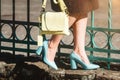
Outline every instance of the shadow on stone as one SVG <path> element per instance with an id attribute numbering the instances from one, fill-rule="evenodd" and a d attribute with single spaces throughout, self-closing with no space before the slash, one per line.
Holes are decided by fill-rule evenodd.
<path id="1" fill-rule="evenodd" d="M 20 55 L 14 55 L 11 53 L 6 52 L 2 52 L 1 54 L 0 52 L 0 61 L 4 61 L 4 62 L 9 64 L 12 63 L 22 62 L 26 61 L 35 62 L 40 61 L 39 55 L 38 57 L 36 56 L 31 56 L 27 57 L 21 54 L 22 55 L 18 54 Z"/>
<path id="2" fill-rule="evenodd" d="M 17 63 L 13 70 L 12 69 L 11 73 L 9 77 L 11 77 L 15 80 L 39 80 L 37 79 L 42 80 L 51 80 L 51 79 L 48 72 L 47 72 L 43 69 L 41 69 L 38 67 L 34 65 L 25 63 Z"/>

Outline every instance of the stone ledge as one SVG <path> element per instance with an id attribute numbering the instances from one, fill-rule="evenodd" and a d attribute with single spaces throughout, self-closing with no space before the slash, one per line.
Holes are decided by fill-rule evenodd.
<path id="1" fill-rule="evenodd" d="M 21 55 L 16 55 L 14 56 L 10 53 L 1 53 L 0 58 L 0 80 L 7 80 L 5 79 L 14 80 L 39 80 L 37 79 L 44 80 L 120 80 L 120 65 L 111 65 L 111 70 L 107 70 L 104 68 L 106 68 L 107 65 L 103 63 L 96 63 L 103 67 L 104 69 L 92 70 L 82 70 L 79 66 L 79 69 L 77 70 L 70 70 L 70 63 L 68 58 L 64 57 L 59 59 L 58 57 L 56 60 L 57 64 L 60 69 L 56 71 L 57 70 L 53 70 L 49 68 L 48 67 L 48 66 L 42 62 L 40 57 L 38 56 L 32 56 L 28 57 Z"/>
<path id="2" fill-rule="evenodd" d="M 6 78 L 10 78 L 10 80 L 17 80 L 18 78 L 22 80 L 27 79 L 25 80 L 30 80 L 34 78 L 34 80 L 37 80 L 38 78 L 42 80 L 120 80 L 120 72 L 118 71 L 107 70 L 103 69 L 93 70 L 70 70 L 66 69 L 68 70 L 61 69 L 57 71 L 55 70 L 51 70 L 53 69 L 48 68 L 48 66 L 41 62 L 31 62 L 33 63 L 29 62 L 22 63 L 12 64 L 8 64 L 1 62 L 0 65 L 0 80 L 6 80 Z"/>

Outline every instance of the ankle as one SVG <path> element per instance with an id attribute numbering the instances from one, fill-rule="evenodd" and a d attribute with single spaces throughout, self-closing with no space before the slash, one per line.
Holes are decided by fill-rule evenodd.
<path id="1" fill-rule="evenodd" d="M 49 41 L 48 43 L 48 47 L 51 49 L 54 49 L 58 47 L 58 44 L 54 43 L 53 41 Z"/>
<path id="2" fill-rule="evenodd" d="M 56 54 L 57 48 L 54 44 L 54 42 L 53 44 L 50 40 L 48 43 L 48 50 L 47 59 L 52 62 L 53 62 Z"/>

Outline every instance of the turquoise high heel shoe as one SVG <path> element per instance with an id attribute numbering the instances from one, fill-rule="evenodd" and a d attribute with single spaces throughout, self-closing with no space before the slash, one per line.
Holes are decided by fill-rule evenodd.
<path id="1" fill-rule="evenodd" d="M 82 67 L 83 69 L 88 70 L 92 69 L 96 69 L 100 67 L 99 65 L 94 64 L 90 63 L 92 64 L 87 64 L 83 62 L 79 56 L 80 55 L 78 55 L 74 52 L 72 52 L 70 56 L 71 69 L 77 69 L 77 64 L 75 63 L 79 63 Z"/>
<path id="2" fill-rule="evenodd" d="M 55 62 L 53 60 L 52 62 L 47 59 L 47 55 L 48 51 L 47 53 L 48 49 L 48 41 L 47 40 L 43 42 L 43 46 L 44 54 L 43 61 L 48 65 L 53 68 L 53 69 L 58 70 L 58 68 Z"/>
<path id="3" fill-rule="evenodd" d="M 36 54 L 39 55 L 40 55 L 42 51 L 42 47 L 44 46 L 39 46 L 36 51 Z"/>

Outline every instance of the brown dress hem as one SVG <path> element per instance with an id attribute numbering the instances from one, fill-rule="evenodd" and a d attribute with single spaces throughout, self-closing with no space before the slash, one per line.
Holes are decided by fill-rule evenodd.
<path id="1" fill-rule="evenodd" d="M 65 3 L 67 7 L 70 14 L 74 14 L 79 13 L 81 14 L 84 13 L 82 14 L 87 13 L 98 8 L 99 7 L 98 0 L 64 0 Z M 54 4 L 53 1 L 54 0 L 51 0 L 51 5 L 53 10 L 56 11 L 60 11 L 60 9 L 59 5 Z"/>

